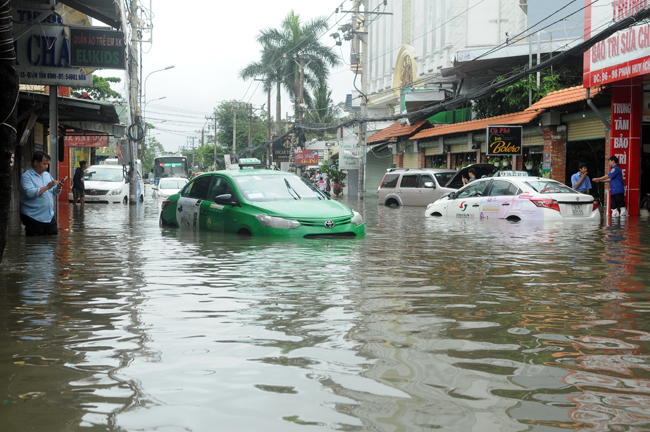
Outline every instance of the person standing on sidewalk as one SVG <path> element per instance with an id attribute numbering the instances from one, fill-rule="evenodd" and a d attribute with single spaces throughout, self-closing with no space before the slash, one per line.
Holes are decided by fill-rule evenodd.
<path id="1" fill-rule="evenodd" d="M 622 171 L 618 164 L 618 158 L 615 156 L 611 156 L 608 160 L 610 171 L 606 176 L 592 179 L 595 182 L 610 182 L 612 217 L 625 217 L 629 215 L 626 209 L 624 197 L 625 191 L 623 180 Z"/>
<path id="2" fill-rule="evenodd" d="M 25 227 L 27 236 L 58 235 L 58 227 L 54 212 L 55 199 L 61 192 L 65 179 L 60 181 L 54 180 L 47 170 L 51 160 L 49 155 L 41 151 L 36 151 L 32 158 L 32 167 L 21 176 L 20 187 L 21 220 Z"/>
<path id="3" fill-rule="evenodd" d="M 82 206 L 85 204 L 85 191 L 84 176 L 84 172 L 87 168 L 87 161 L 79 161 L 79 167 L 75 171 L 73 178 L 73 182 L 72 186 L 73 190 L 73 204 L 77 205 L 77 200 L 79 199 Z"/>

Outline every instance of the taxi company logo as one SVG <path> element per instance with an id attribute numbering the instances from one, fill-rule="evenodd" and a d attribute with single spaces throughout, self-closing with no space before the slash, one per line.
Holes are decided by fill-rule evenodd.
<path id="1" fill-rule="evenodd" d="M 464 212 L 467 208 L 468 207 L 465 201 L 464 201 L 460 204 L 459 208 Z"/>
<path id="2" fill-rule="evenodd" d="M 334 227 L 335 225 L 335 223 L 333 221 L 329 220 L 330 221 L 326 221 L 324 225 L 325 225 L 326 228 L 330 229 Z"/>

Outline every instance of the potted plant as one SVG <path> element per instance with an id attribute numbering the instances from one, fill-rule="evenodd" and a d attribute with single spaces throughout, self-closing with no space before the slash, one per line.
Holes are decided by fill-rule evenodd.
<path id="1" fill-rule="evenodd" d="M 532 170 L 534 165 L 533 166 L 533 161 L 530 159 L 528 159 L 525 163 L 525 167 L 528 171 Z"/>
<path id="2" fill-rule="evenodd" d="M 501 163 L 503 167 L 508 167 L 506 166 L 510 165 L 510 156 L 505 156 L 501 161 Z"/>
<path id="3" fill-rule="evenodd" d="M 491 164 L 498 168 L 499 166 L 500 168 L 501 159 L 499 158 L 491 158 L 490 161 Z"/>

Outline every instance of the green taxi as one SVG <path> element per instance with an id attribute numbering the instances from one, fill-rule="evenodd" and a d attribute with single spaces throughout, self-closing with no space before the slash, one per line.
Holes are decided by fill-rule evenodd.
<path id="1" fill-rule="evenodd" d="M 242 169 L 205 173 L 193 179 L 178 192 L 162 202 L 160 225 L 185 228 L 227 232 L 257 236 L 307 237 L 352 237 L 365 235 L 365 225 L 361 215 L 323 193 L 306 180 L 294 174 L 281 171 L 262 169 Z"/>

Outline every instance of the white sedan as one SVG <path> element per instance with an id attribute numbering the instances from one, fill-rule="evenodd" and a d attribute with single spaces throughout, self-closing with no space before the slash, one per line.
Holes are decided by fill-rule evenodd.
<path id="1" fill-rule="evenodd" d="M 163 178 L 159 180 L 158 185 L 153 187 L 152 198 L 166 198 L 174 194 L 178 193 L 183 186 L 185 186 L 189 180 L 185 178 Z"/>
<path id="2" fill-rule="evenodd" d="M 539 177 L 495 177 L 476 180 L 428 205 L 424 215 L 469 220 L 483 220 L 504 219 L 512 221 L 572 221 L 599 222 L 600 216 L 597 204 L 591 195 L 582 194 L 557 181 Z"/>

